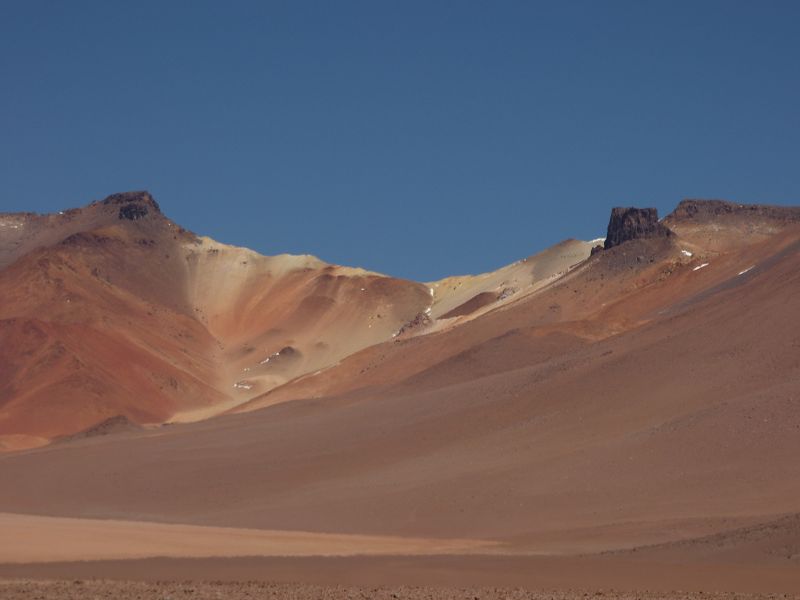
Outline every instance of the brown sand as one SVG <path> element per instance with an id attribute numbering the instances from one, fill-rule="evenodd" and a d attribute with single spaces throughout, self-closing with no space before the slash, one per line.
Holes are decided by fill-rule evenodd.
<path id="1" fill-rule="evenodd" d="M 685 600 L 701 598 L 705 600 L 744 600 L 776 597 L 768 594 L 665 592 L 622 592 L 614 590 L 594 590 L 590 593 L 581 590 L 565 591 L 531 591 L 503 588 L 470 588 L 452 589 L 411 587 L 407 586 L 391 588 L 380 587 L 318 586 L 303 584 L 282 584 L 249 582 L 223 583 L 184 582 L 180 583 L 162 582 L 155 583 L 84 580 L 63 581 L 20 581 L 0 582 L 0 594 L 8 600 L 27 600 L 33 598 L 41 600 L 81 600 L 87 598 L 118 598 L 122 600 L 148 598 L 186 598 L 201 600 L 228 598 L 232 600 L 270 598 L 336 600 L 359 598 L 379 600 L 445 600 L 571 600 L 590 597 L 620 600 Z M 797 596 L 781 595 L 780 598 L 791 599 Z"/>

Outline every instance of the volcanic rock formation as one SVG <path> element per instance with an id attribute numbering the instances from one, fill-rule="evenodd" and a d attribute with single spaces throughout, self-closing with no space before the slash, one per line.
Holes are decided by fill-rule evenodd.
<path id="1" fill-rule="evenodd" d="M 657 209 L 653 208 L 615 207 L 612 211 L 608 226 L 604 248 L 608 249 L 634 239 L 663 238 L 669 237 L 672 233 L 668 228 L 659 222 Z"/>

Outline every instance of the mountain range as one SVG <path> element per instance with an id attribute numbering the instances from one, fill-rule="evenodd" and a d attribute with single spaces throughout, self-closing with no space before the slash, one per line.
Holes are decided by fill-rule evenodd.
<path id="1" fill-rule="evenodd" d="M 800 242 L 800 207 L 753 205 L 714 200 L 684 200 L 662 220 L 652 208 L 612 208 L 605 238 L 588 241 L 569 239 L 490 273 L 416 282 L 326 262 L 310 255 L 265 256 L 194 234 L 167 218 L 149 192 L 125 192 L 58 214 L 0 213 L 0 495 L 0 515 L 34 515 L 44 520 L 41 540 L 58 520 L 161 523 L 166 540 L 185 539 L 170 527 L 194 528 L 199 539 L 216 531 L 299 532 L 320 536 L 308 556 L 392 554 L 461 556 L 463 577 L 474 554 L 501 558 L 598 556 L 665 565 L 675 561 L 729 565 L 728 579 L 740 563 L 800 582 Z M 82 550 L 45 559 L 33 551 L 22 561 L 7 552 L 0 562 L 129 559 L 153 556 L 287 555 L 232 545 L 202 552 Z M 37 524 L 12 520 L 5 525 L 33 531 Z"/>

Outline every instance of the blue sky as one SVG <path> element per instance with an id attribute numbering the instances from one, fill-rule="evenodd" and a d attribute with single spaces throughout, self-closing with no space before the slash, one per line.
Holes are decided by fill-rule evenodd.
<path id="1" fill-rule="evenodd" d="M 421 280 L 493 269 L 569 237 L 592 238 L 602 235 L 613 205 L 655 205 L 663 215 L 683 197 L 718 197 L 742 201 L 800 205 L 800 2 L 600 2 L 289 1 L 285 2 L 54 2 L 4 0 L 0 5 L 0 211 L 56 211 L 129 189 L 150 189 L 170 217 L 196 232 L 266 253 L 313 253 L 327 260 Z"/>

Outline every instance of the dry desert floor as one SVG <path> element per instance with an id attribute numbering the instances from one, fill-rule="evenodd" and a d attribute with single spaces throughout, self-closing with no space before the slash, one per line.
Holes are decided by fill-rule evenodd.
<path id="1" fill-rule="evenodd" d="M 343 600 L 358 599 L 397 600 L 401 599 L 420 600 L 459 599 L 472 600 L 569 600 L 588 597 L 630 600 L 700 599 L 705 600 L 786 599 L 798 596 L 760 594 L 750 595 L 727 593 L 663 592 L 624 592 L 612 590 L 531 591 L 520 589 L 488 588 L 470 588 L 454 589 L 426 587 L 368 588 L 246 582 L 182 583 L 101 581 L 40 581 L 21 580 L 0 582 L 0 596 L 6 600 L 52 599 L 69 600 L 112 598 L 123 600 L 190 598 L 200 600 L 225 598 L 230 600 L 280 598 L 296 600 Z"/>

